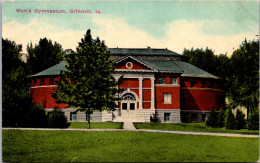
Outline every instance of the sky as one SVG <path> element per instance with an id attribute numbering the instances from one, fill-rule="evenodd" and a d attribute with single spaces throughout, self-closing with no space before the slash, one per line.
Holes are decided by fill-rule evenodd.
<path id="1" fill-rule="evenodd" d="M 13 40 L 18 44 L 22 44 L 23 48 L 23 53 L 26 53 L 26 47 L 31 41 L 33 45 L 39 42 L 40 38 L 47 38 L 57 42 L 62 45 L 63 49 L 71 49 L 75 50 L 79 42 L 89 28 L 90 29 L 93 38 L 99 37 L 110 48 L 147 48 L 148 45 L 152 48 L 169 49 L 182 55 L 183 49 L 200 48 L 204 49 L 207 47 L 215 51 L 215 54 L 226 54 L 231 55 L 245 39 L 250 40 L 259 38 L 259 19 L 259 1 L 94 1 L 10 1 L 6 1 L 2 3 L 2 37 L 5 39 Z M 40 10 L 57 10 L 65 10 L 66 13 L 39 13 Z M 83 10 L 90 11 L 93 13 L 71 13 L 70 10 Z"/>

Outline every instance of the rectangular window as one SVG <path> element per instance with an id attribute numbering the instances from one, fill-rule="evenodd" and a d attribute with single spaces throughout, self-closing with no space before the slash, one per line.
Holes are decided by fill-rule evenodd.
<path id="1" fill-rule="evenodd" d="M 86 121 L 90 120 L 89 119 L 89 116 L 91 121 L 92 119 L 92 117 L 93 113 L 86 113 Z"/>
<path id="2" fill-rule="evenodd" d="M 135 103 L 130 103 L 130 110 L 135 110 Z"/>
<path id="3" fill-rule="evenodd" d="M 201 88 L 204 88 L 205 86 L 205 81 L 202 81 L 201 84 Z"/>
<path id="4" fill-rule="evenodd" d="M 54 85 L 54 79 L 49 79 L 49 85 Z"/>
<path id="5" fill-rule="evenodd" d="M 72 120 L 76 120 L 77 119 L 76 112 L 70 112 L 70 118 L 71 122 Z"/>
<path id="6" fill-rule="evenodd" d="M 165 84 L 165 79 L 163 78 L 159 78 L 159 84 Z"/>
<path id="7" fill-rule="evenodd" d="M 192 114 L 192 122 L 197 122 L 197 114 Z"/>
<path id="8" fill-rule="evenodd" d="M 38 85 L 37 84 L 37 80 L 34 80 L 34 86 Z"/>
<path id="9" fill-rule="evenodd" d="M 170 113 L 164 113 L 164 122 L 166 122 L 170 121 Z"/>
<path id="10" fill-rule="evenodd" d="M 175 85 L 177 84 L 177 79 L 178 78 L 174 77 L 172 79 L 172 84 Z"/>
<path id="11" fill-rule="evenodd" d="M 44 85 L 44 80 L 40 80 L 40 86 Z"/>
<path id="12" fill-rule="evenodd" d="M 127 110 L 127 103 L 122 103 L 122 110 Z"/>
<path id="13" fill-rule="evenodd" d="M 171 98 L 172 99 L 171 93 L 164 93 L 164 104 L 171 104 L 172 102 Z"/>
<path id="14" fill-rule="evenodd" d="M 190 83 L 190 87 L 194 87 L 196 83 L 196 81 L 191 81 Z"/>

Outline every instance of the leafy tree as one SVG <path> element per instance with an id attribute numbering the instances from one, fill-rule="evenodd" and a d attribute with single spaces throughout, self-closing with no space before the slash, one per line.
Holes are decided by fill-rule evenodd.
<path id="1" fill-rule="evenodd" d="M 33 103 L 30 97 L 29 92 L 29 87 L 27 79 L 26 79 L 29 74 L 28 68 L 21 58 L 21 54 L 22 46 L 17 44 L 13 41 L 6 39 L 2 39 L 2 51 L 3 67 L 2 94 L 3 92 L 2 104 L 3 126 L 6 127 L 46 127 L 47 123 L 47 118 L 44 111 L 41 106 Z"/>
<path id="2" fill-rule="evenodd" d="M 68 70 L 60 72 L 60 79 L 57 84 L 58 85 L 57 89 L 54 93 L 53 97 L 56 98 L 58 103 L 66 103 L 79 109 L 85 111 L 89 113 L 95 109 L 98 110 L 104 110 L 113 109 L 115 106 L 115 102 L 116 98 L 115 94 L 117 94 L 116 83 L 112 75 L 112 73 L 114 70 L 113 64 L 111 60 L 109 60 L 110 54 L 105 45 L 104 41 L 100 42 L 99 38 L 93 39 L 92 40 L 91 31 L 87 30 L 86 34 L 79 44 L 77 48 L 77 52 L 74 52 L 66 56 L 66 60 L 67 64 L 66 69 Z M 89 129 L 90 127 L 90 117 L 88 117 Z"/>
<path id="3" fill-rule="evenodd" d="M 32 43 L 28 44 L 27 47 L 27 51 L 28 55 L 27 59 L 27 63 L 29 66 L 33 74 L 37 73 L 46 69 L 57 64 L 61 61 L 62 61 L 64 57 L 64 53 L 62 47 L 59 43 L 55 42 L 54 43 L 46 38 L 42 38 L 44 39 L 40 39 L 39 43 L 37 44 L 33 47 Z"/>
<path id="4" fill-rule="evenodd" d="M 253 109 L 258 107 L 259 99 L 259 40 L 255 41 L 256 40 L 250 41 L 245 40 L 240 46 L 241 47 L 234 51 L 231 57 L 231 64 L 232 76 L 228 78 L 228 82 L 230 83 L 228 93 L 228 97 L 230 101 L 233 106 L 234 107 L 239 105 L 244 106 L 247 108 L 247 117 L 249 117 L 249 112 L 253 112 Z"/>
<path id="5" fill-rule="evenodd" d="M 188 62 L 191 64 L 196 66 L 206 71 L 215 75 L 216 66 L 216 58 L 213 51 L 207 47 L 205 50 L 201 49 L 197 49 L 195 50 L 192 48 L 191 50 L 185 49 L 184 50 L 183 54 L 184 56 L 188 56 L 189 58 Z"/>

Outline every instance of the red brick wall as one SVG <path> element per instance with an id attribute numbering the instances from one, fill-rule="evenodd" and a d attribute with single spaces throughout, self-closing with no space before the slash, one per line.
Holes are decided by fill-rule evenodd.
<path id="1" fill-rule="evenodd" d="M 151 80 L 149 79 L 143 79 L 143 88 L 151 88 Z"/>
<path id="2" fill-rule="evenodd" d="M 224 108 L 225 104 L 225 96 L 223 91 L 214 89 L 206 88 L 186 88 L 181 89 L 181 109 L 184 110 L 193 110 L 210 111 L 212 107 L 213 108 L 217 109 L 221 108 Z"/>
<path id="3" fill-rule="evenodd" d="M 156 101 L 155 105 L 156 109 L 180 109 L 180 87 L 166 86 L 156 86 L 155 89 L 155 94 Z M 164 104 L 164 93 L 171 93 L 172 99 L 172 103 L 170 104 Z"/>
<path id="4" fill-rule="evenodd" d="M 32 99 L 34 103 L 42 104 L 44 108 L 65 108 L 69 106 L 66 104 L 57 104 L 55 99 L 52 96 L 52 94 L 56 88 L 57 87 L 34 87 L 30 90 L 32 98 Z"/>
<path id="5" fill-rule="evenodd" d="M 139 83 L 138 79 L 123 79 L 120 85 L 119 84 L 119 88 L 139 88 Z"/>

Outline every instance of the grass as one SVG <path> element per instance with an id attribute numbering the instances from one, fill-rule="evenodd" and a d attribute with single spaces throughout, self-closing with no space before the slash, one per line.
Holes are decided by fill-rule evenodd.
<path id="1" fill-rule="evenodd" d="M 123 123 L 119 122 L 92 122 L 90 123 L 91 129 L 122 129 L 123 127 Z M 86 128 L 87 130 L 88 126 L 88 122 L 71 122 L 69 128 Z"/>
<path id="2" fill-rule="evenodd" d="M 254 134 L 258 135 L 259 134 L 259 130 L 250 130 L 246 129 L 236 130 L 226 130 L 226 128 L 225 127 L 221 128 L 214 128 L 206 126 L 205 123 L 201 122 L 203 123 L 182 123 L 178 124 L 168 123 L 134 123 L 135 127 L 138 129 L 155 129 L 166 130 L 185 131 L 193 131 L 210 132 L 227 133 L 231 133 L 248 134 Z"/>
<path id="3" fill-rule="evenodd" d="M 184 135 L 160 133 L 133 132 L 121 131 L 114 132 L 110 131 L 105 132 L 83 131 L 39 131 L 3 130 L 3 161 L 6 162 L 256 162 L 259 158 L 259 142 L 257 138 L 220 137 L 212 136 L 206 136 Z"/>

